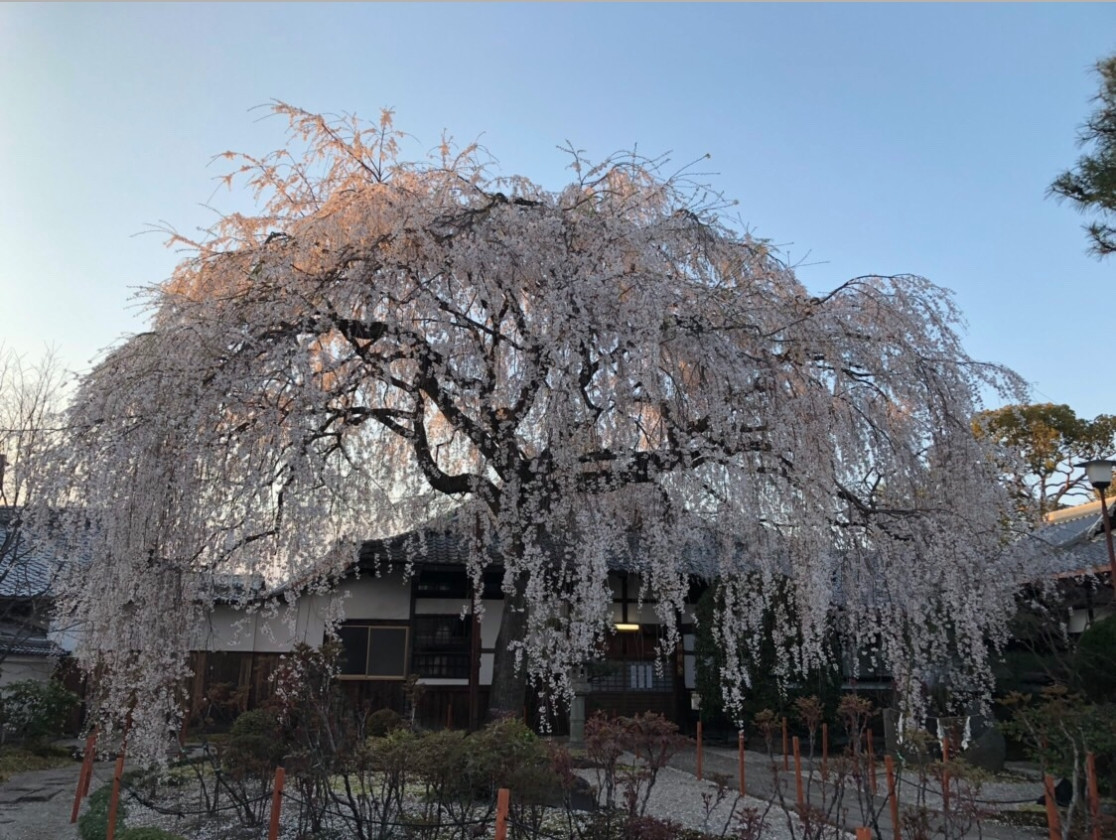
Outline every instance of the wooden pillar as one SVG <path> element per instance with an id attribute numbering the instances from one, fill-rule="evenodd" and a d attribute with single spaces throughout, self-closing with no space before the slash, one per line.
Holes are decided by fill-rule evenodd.
<path id="1" fill-rule="evenodd" d="M 821 771 L 823 782 L 828 778 L 828 751 L 829 745 L 828 724 L 824 721 L 821 726 L 822 734 L 822 756 Z"/>
<path id="2" fill-rule="evenodd" d="M 1052 775 L 1044 774 L 1045 806 L 1047 819 L 1049 840 L 1061 840 L 1060 816 L 1058 812 L 1054 789 L 1054 781 Z"/>
<path id="3" fill-rule="evenodd" d="M 793 739 L 793 749 L 796 783 L 796 800 L 799 814 L 801 816 L 805 814 L 805 799 L 803 783 L 800 750 L 800 743 L 799 739 L 796 735 Z"/>
<path id="4" fill-rule="evenodd" d="M 696 777 L 699 782 L 703 779 L 703 729 L 702 721 L 699 719 L 697 723 L 696 744 Z"/>
<path id="5" fill-rule="evenodd" d="M 1100 803 L 1094 754 L 1087 751 L 1085 764 L 1087 783 L 1087 794 L 1090 817 L 1092 823 L 1091 840 L 1101 840 L 1100 825 Z"/>
<path id="6" fill-rule="evenodd" d="M 738 765 L 739 787 L 739 794 L 742 796 L 746 795 L 745 758 L 745 738 L 743 730 L 740 730 L 738 734 Z"/>
<path id="7" fill-rule="evenodd" d="M 106 834 L 106 840 L 114 840 L 119 802 L 121 779 L 122 779 L 125 757 L 122 752 L 117 758 L 114 770 L 113 782 L 108 814 Z"/>
<path id="8" fill-rule="evenodd" d="M 507 824 L 510 793 L 508 788 L 500 788 L 498 792 L 495 834 L 495 840 L 506 840 L 507 836 Z"/>
<path id="9" fill-rule="evenodd" d="M 82 798 L 88 794 L 91 773 L 95 755 L 96 729 L 94 728 L 87 737 L 81 769 L 79 775 L 71 816 L 70 823 L 76 823 Z"/>
<path id="10" fill-rule="evenodd" d="M 282 801 L 282 796 L 285 780 L 285 768 L 281 765 L 276 768 L 274 782 L 269 827 L 268 840 L 277 840 L 278 836 Z"/>
<path id="11" fill-rule="evenodd" d="M 893 826 L 893 836 L 894 840 L 901 840 L 901 832 L 897 794 L 896 778 L 893 759 L 891 755 L 885 755 L 885 766 L 887 779 L 888 795 L 890 814 Z"/>
<path id="12" fill-rule="evenodd" d="M 786 717 L 782 717 L 782 736 L 783 758 L 783 767 L 784 771 L 789 771 L 789 752 L 788 729 L 788 722 Z"/>

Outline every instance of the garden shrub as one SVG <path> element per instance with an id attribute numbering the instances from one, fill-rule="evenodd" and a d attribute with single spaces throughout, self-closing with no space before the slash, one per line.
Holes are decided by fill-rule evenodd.
<path id="1" fill-rule="evenodd" d="M 1074 668 L 1081 687 L 1091 700 L 1098 703 L 1109 702 L 1116 702 L 1116 614 L 1092 624 L 1083 632 L 1078 640 L 1074 660 Z"/>
<path id="2" fill-rule="evenodd" d="M 264 709 L 257 709 L 240 714 L 234 721 L 223 756 L 224 768 L 237 779 L 264 777 L 270 780 L 283 757 L 285 748 L 278 720 L 274 714 Z"/>
<path id="3" fill-rule="evenodd" d="M 0 732 L 3 738 L 15 736 L 32 743 L 46 740 L 63 734 L 72 713 L 79 703 L 79 698 L 56 681 L 24 680 L 10 684 L 0 691 Z"/>
<path id="4" fill-rule="evenodd" d="M 371 737 L 383 737 L 404 726 L 403 718 L 399 713 L 389 708 L 382 708 L 370 714 L 366 721 L 366 732 Z"/>
<path id="5" fill-rule="evenodd" d="M 112 788 L 112 783 L 108 783 L 89 795 L 85 812 L 78 819 L 78 831 L 82 840 L 103 840 L 107 837 L 108 819 Z M 118 803 L 116 815 L 116 836 L 119 838 L 125 826 L 126 807 L 122 798 Z"/>

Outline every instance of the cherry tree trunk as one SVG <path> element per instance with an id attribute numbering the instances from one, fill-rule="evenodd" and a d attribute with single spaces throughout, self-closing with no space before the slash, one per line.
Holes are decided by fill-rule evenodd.
<path id="1" fill-rule="evenodd" d="M 494 656 L 494 667 L 488 705 L 488 720 L 495 720 L 508 715 L 518 717 L 522 715 L 526 696 L 527 671 L 525 662 L 516 668 L 516 648 L 526 638 L 528 606 L 524 594 L 525 579 L 521 575 L 516 581 L 514 592 L 505 596 Z"/>

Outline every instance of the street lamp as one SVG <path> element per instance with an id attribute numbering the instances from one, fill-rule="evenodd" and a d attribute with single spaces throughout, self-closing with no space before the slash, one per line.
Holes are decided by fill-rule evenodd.
<path id="1" fill-rule="evenodd" d="M 1115 462 L 1108 460 L 1098 459 L 1085 462 L 1076 466 L 1085 468 L 1088 481 L 1099 492 L 1102 512 L 1102 518 L 1110 567 L 1110 582 L 1116 594 L 1116 550 L 1114 552 L 1112 532 L 1105 491 L 1111 484 Z"/>

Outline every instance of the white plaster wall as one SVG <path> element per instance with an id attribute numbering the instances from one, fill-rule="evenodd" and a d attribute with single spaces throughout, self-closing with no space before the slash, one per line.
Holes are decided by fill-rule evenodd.
<path id="1" fill-rule="evenodd" d="M 1088 611 L 1084 609 L 1076 609 L 1071 612 L 1067 627 L 1069 633 L 1075 635 L 1082 633 L 1087 627 L 1089 623 L 1088 618 Z M 1093 610 L 1094 621 L 1098 622 L 1113 614 L 1113 610 L 1108 607 L 1100 607 Z"/>
<path id="2" fill-rule="evenodd" d="M 346 581 L 332 594 L 308 594 L 274 608 L 254 611 L 238 610 L 226 605 L 217 605 L 198 629 L 193 648 L 214 651 L 281 653 L 287 652 L 300 642 L 316 647 L 323 643 L 325 623 L 341 609 L 346 619 L 408 619 L 410 603 L 409 585 L 403 584 L 401 576 L 370 577 Z"/>
<path id="3" fill-rule="evenodd" d="M 48 657 L 8 656 L 0 668 L 0 687 L 19 681 L 30 680 L 45 682 L 49 680 L 53 673 L 56 663 L 54 659 Z"/>
<path id="4" fill-rule="evenodd" d="M 345 581 L 338 589 L 338 593 L 342 598 L 342 606 L 346 620 L 369 619 L 409 619 L 411 581 L 405 581 L 402 574 L 392 574 L 381 577 L 368 576 Z"/>

